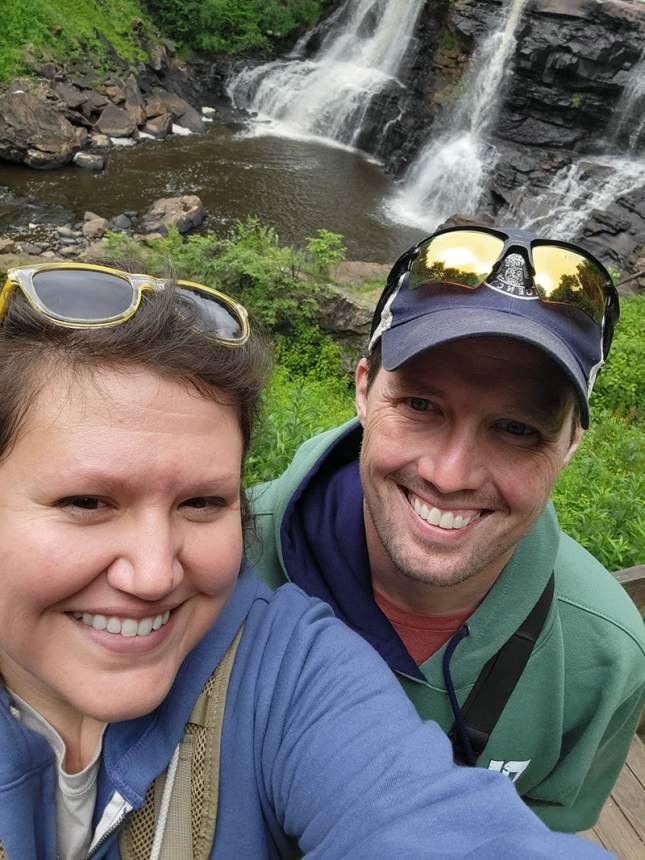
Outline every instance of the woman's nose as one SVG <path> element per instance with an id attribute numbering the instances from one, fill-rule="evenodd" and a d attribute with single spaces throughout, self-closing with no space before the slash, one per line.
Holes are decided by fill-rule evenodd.
<path id="1" fill-rule="evenodd" d="M 112 587 L 147 601 L 159 601 L 176 589 L 183 579 L 184 571 L 180 556 L 181 544 L 170 523 L 166 522 L 160 516 L 133 523 L 123 536 L 123 543 L 107 572 L 108 581 Z"/>

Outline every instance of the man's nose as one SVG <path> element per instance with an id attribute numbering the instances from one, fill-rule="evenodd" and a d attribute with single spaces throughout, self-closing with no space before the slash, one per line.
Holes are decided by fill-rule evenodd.
<path id="1" fill-rule="evenodd" d="M 175 590 L 184 578 L 184 569 L 180 558 L 181 550 L 181 540 L 176 528 L 172 524 L 169 517 L 160 513 L 135 518 L 124 528 L 121 545 L 107 572 L 108 581 L 113 588 L 148 601 L 158 601 L 163 599 Z"/>
<path id="2" fill-rule="evenodd" d="M 433 437 L 419 460 L 419 477 L 431 484 L 440 492 L 447 494 L 467 490 L 471 491 L 481 489 L 486 479 L 486 457 L 475 431 L 463 426 L 452 425 Z"/>

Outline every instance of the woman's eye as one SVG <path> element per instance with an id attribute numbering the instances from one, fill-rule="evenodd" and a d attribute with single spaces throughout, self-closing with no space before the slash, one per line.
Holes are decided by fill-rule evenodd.
<path id="1" fill-rule="evenodd" d="M 61 499 L 58 503 L 58 507 L 71 508 L 78 508 L 85 511 L 95 511 L 100 509 L 104 503 L 99 498 L 91 496 L 73 496 Z"/>
<path id="2" fill-rule="evenodd" d="M 194 497 L 182 502 L 181 506 L 201 510 L 224 506 L 225 502 L 221 497 Z"/>
<path id="3" fill-rule="evenodd" d="M 501 426 L 503 427 L 504 431 L 514 436 L 528 436 L 533 435 L 537 432 L 534 427 L 531 426 L 519 421 L 505 421 Z"/>

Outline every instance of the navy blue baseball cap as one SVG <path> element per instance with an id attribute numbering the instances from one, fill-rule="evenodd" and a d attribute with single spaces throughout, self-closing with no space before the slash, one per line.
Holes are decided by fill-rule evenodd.
<path id="1" fill-rule="evenodd" d="M 582 427 L 589 427 L 589 398 L 597 374 L 606 358 L 619 312 L 617 294 L 606 268 L 578 245 L 542 239 L 526 231 L 471 227 L 440 230 L 404 254 L 393 267 L 374 315 L 369 351 L 381 340 L 382 367 L 393 372 L 416 355 L 451 341 L 487 335 L 510 337 L 535 346 L 555 361 L 570 380 L 579 401 Z"/>

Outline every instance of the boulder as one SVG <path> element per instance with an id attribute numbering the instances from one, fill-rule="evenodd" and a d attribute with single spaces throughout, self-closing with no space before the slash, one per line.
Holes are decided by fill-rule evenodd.
<path id="1" fill-rule="evenodd" d="M 120 84 L 108 84 L 101 88 L 103 92 L 108 98 L 112 102 L 117 105 L 122 104 L 125 100 L 125 94 L 123 86 Z"/>
<path id="2" fill-rule="evenodd" d="M 104 107 L 108 104 L 109 100 L 106 96 L 95 90 L 91 90 L 86 92 L 86 101 L 91 105 L 93 109 L 98 110 Z"/>
<path id="3" fill-rule="evenodd" d="M 334 339 L 340 344 L 348 370 L 354 365 L 358 357 L 364 350 L 368 341 L 375 302 L 376 298 L 370 294 L 360 297 L 354 290 L 350 291 L 338 284 L 325 284 L 313 294 L 318 307 L 317 317 L 321 329 L 333 335 Z M 340 264 L 349 266 L 354 264 Z"/>
<path id="4" fill-rule="evenodd" d="M 89 140 L 92 146 L 99 148 L 106 148 L 110 146 L 110 140 L 108 136 L 104 134 L 94 132 L 89 135 Z"/>
<path id="5" fill-rule="evenodd" d="M 61 225 L 56 228 L 56 232 L 58 236 L 64 239 L 75 239 L 79 237 L 80 233 L 76 231 L 69 225 Z"/>
<path id="6" fill-rule="evenodd" d="M 172 115 L 168 113 L 157 116 L 151 118 L 146 121 L 142 129 L 143 132 L 158 138 L 164 138 L 172 131 Z"/>
<path id="7" fill-rule="evenodd" d="M 167 113 L 171 114 L 175 123 L 193 132 L 204 132 L 205 126 L 201 114 L 186 101 L 176 94 L 167 92 L 158 87 L 153 89 L 152 95 L 146 100 L 146 114 L 148 118 L 157 116 Z"/>
<path id="8" fill-rule="evenodd" d="M 54 168 L 68 163 L 85 142 L 87 135 L 85 129 L 74 127 L 51 102 L 43 100 L 33 93 L 10 90 L 0 96 L 0 158 L 38 168 Z"/>
<path id="9" fill-rule="evenodd" d="M 82 232 L 85 238 L 92 241 L 102 238 L 108 228 L 109 223 L 107 219 L 98 216 L 87 220 L 83 224 Z"/>
<path id="10" fill-rule="evenodd" d="M 130 74 L 125 82 L 124 91 L 125 99 L 124 108 L 131 120 L 137 127 L 143 124 L 146 118 L 145 103 L 137 80 L 133 74 Z"/>
<path id="11" fill-rule="evenodd" d="M 148 48 L 148 64 L 151 69 L 156 72 L 162 71 L 167 67 L 168 61 L 168 52 L 165 45 L 155 44 Z"/>
<path id="12" fill-rule="evenodd" d="M 145 101 L 145 112 L 146 118 L 150 118 L 166 114 L 167 113 L 172 115 L 170 104 L 168 100 L 164 98 L 167 94 L 162 91 L 156 90 L 154 94 L 148 97 Z"/>
<path id="13" fill-rule="evenodd" d="M 132 229 L 132 221 L 126 214 L 120 214 L 110 220 L 108 228 L 116 232 L 130 232 Z"/>
<path id="14" fill-rule="evenodd" d="M 44 244 L 27 241 L 18 243 L 17 249 L 21 253 L 37 256 L 47 249 Z"/>
<path id="15" fill-rule="evenodd" d="M 86 153 L 88 152 L 77 152 L 73 159 L 74 164 L 82 168 L 98 172 L 103 170 L 105 166 L 105 159 L 101 155 Z"/>
<path id="16" fill-rule="evenodd" d="M 13 239 L 4 239 L 0 238 L 0 254 L 12 254 L 16 252 L 16 245 Z"/>
<path id="17" fill-rule="evenodd" d="M 77 110 L 83 103 L 86 99 L 86 94 L 76 87 L 67 83 L 60 82 L 54 85 L 54 92 L 70 109 Z"/>
<path id="18" fill-rule="evenodd" d="M 136 128 L 136 124 L 126 110 L 114 104 L 110 103 L 105 107 L 96 123 L 96 127 L 98 131 L 108 136 L 117 138 L 128 137 L 133 134 Z"/>
<path id="19" fill-rule="evenodd" d="M 176 120 L 176 124 L 194 133 L 202 133 L 205 129 L 204 121 L 200 113 L 196 109 L 189 105 L 187 108 Z"/>
<path id="20" fill-rule="evenodd" d="M 174 198 L 163 198 L 156 200 L 143 216 L 140 229 L 144 233 L 160 233 L 165 235 L 171 227 L 175 227 L 180 233 L 185 233 L 201 224 L 206 218 L 206 211 L 199 197 L 193 194 Z"/>
<path id="21" fill-rule="evenodd" d="M 89 119 L 81 112 L 66 108 L 63 112 L 65 117 L 72 123 L 72 125 L 85 127 L 88 131 L 92 129 L 93 125 L 92 121 Z"/>

